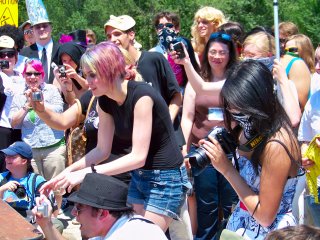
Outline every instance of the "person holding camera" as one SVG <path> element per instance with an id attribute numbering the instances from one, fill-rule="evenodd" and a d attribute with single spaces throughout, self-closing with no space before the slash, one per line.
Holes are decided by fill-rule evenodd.
<path id="1" fill-rule="evenodd" d="M 204 166 L 201 170 L 191 165 L 191 170 L 194 180 L 194 185 L 197 207 L 197 229 L 195 239 L 218 239 L 217 233 L 223 224 L 223 219 L 227 219 L 231 213 L 232 205 L 238 201 L 237 195 L 222 174 L 221 174 L 211 165 Z M 216 126 L 224 126 L 223 110 L 219 98 L 219 94 L 197 94 L 189 82 L 186 88 L 183 107 L 182 121 L 181 123 L 184 135 L 187 143 L 184 147 L 184 156 L 188 152 L 192 152 L 196 147 L 192 144 L 197 144 L 200 139 L 204 138 L 211 129 Z M 232 40 L 230 36 L 222 32 L 212 33 L 204 49 L 200 75 L 209 84 L 218 84 L 222 87 L 225 81 L 227 72 L 237 61 L 237 54 Z M 223 218 L 218 217 L 220 213 L 223 213 Z"/>
<path id="2" fill-rule="evenodd" d="M 0 150 L 2 152 L 5 154 L 5 159 L 7 171 L 0 174 L 0 198 L 6 202 L 17 211 L 24 217 L 31 217 L 31 213 L 28 214 L 28 210 L 33 209 L 36 204 L 35 198 L 40 195 L 39 190 L 43 183 L 47 182 L 43 177 L 39 175 L 34 173 L 31 164 L 32 154 L 32 150 L 30 146 L 22 141 L 18 141 L 9 146 L 8 148 Z M 57 210 L 57 206 L 53 196 L 53 194 L 51 194 L 49 203 L 52 207 L 53 211 Z"/>
<path id="3" fill-rule="evenodd" d="M 47 84 L 43 81 L 44 73 L 41 61 L 36 59 L 31 59 L 26 62 L 23 72 L 26 82 L 26 88 L 18 94 L 15 95 L 13 99 L 9 118 L 12 128 L 20 128 L 22 133 L 22 140 L 31 146 L 33 155 L 32 165 L 36 173 L 40 174 L 47 180 L 48 180 L 57 175 L 65 169 L 66 151 L 64 132 L 51 128 L 40 119 L 31 105 L 31 101 L 44 101 L 47 107 L 56 112 L 63 112 L 63 101 L 57 88 L 51 84 Z M 63 197 L 56 191 L 55 195 L 60 206 Z"/>
<path id="4" fill-rule="evenodd" d="M 58 54 L 59 64 L 54 70 L 55 78 L 52 84 L 56 85 L 63 95 L 64 101 L 71 106 L 75 102 L 75 98 L 80 99 L 83 94 L 88 90 L 88 85 L 86 81 L 83 77 L 80 71 L 80 61 L 81 57 L 85 51 L 85 47 L 81 46 L 81 45 L 74 42 L 68 42 L 59 46 Z"/>

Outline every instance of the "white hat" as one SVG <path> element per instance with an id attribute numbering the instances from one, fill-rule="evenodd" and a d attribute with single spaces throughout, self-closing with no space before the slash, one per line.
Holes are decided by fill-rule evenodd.
<path id="1" fill-rule="evenodd" d="M 14 40 L 10 37 L 5 35 L 1 35 L 3 36 L 0 36 L 0 48 L 13 49 L 15 44 Z"/>
<path id="2" fill-rule="evenodd" d="M 127 15 L 118 16 L 110 15 L 110 19 L 105 23 L 104 28 L 105 28 L 108 26 L 110 26 L 116 29 L 118 29 L 122 31 L 126 31 L 134 27 L 136 23 L 134 19 L 131 17 Z"/>
<path id="3" fill-rule="evenodd" d="M 30 21 L 32 26 L 43 23 L 50 23 L 46 9 L 42 1 L 43 0 L 26 0 L 26 5 L 29 18 Z"/>

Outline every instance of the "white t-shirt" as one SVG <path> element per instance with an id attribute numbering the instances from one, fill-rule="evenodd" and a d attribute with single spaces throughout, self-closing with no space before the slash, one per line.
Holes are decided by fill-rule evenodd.
<path id="1" fill-rule="evenodd" d="M 303 115 L 301 119 L 300 125 L 298 133 L 298 139 L 299 141 L 303 141 L 310 142 L 316 134 L 320 134 L 320 89 L 312 95 L 305 106 Z M 320 177 L 318 177 L 318 186 L 320 186 Z"/>
<path id="2" fill-rule="evenodd" d="M 319 74 L 316 72 L 312 74 L 311 79 L 310 94 L 311 95 L 313 95 L 316 91 L 320 90 L 320 74 Z"/>
<path id="3" fill-rule="evenodd" d="M 152 240 L 167 240 L 167 238 L 162 230 L 158 225 L 144 221 L 142 216 L 138 215 L 135 215 L 131 217 L 124 216 L 117 220 L 110 229 L 105 237 L 97 237 L 91 238 L 88 240 Z"/>

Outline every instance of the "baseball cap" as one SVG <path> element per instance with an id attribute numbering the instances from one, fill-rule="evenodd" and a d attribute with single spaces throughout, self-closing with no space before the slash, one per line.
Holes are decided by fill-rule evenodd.
<path id="1" fill-rule="evenodd" d="M 3 36 L 0 36 L 0 48 L 13 49 L 14 49 L 15 42 L 14 41 L 11 37 L 5 35 L 1 35 Z"/>
<path id="2" fill-rule="evenodd" d="M 0 151 L 9 156 L 13 156 L 18 154 L 28 159 L 32 159 L 33 155 L 32 154 L 32 150 L 30 146 L 24 142 L 22 141 L 17 141 L 9 146 L 8 148 L 0 150 Z"/>
<path id="3" fill-rule="evenodd" d="M 68 201 L 82 204 L 98 208 L 116 211 L 131 210 L 133 207 L 127 204 L 128 186 L 121 181 L 113 177 L 101 174 L 95 173 L 89 173 L 85 176 L 84 180 L 80 186 L 80 189 L 72 194 L 68 197 Z"/>
<path id="4" fill-rule="evenodd" d="M 134 27 L 136 23 L 134 19 L 131 17 L 127 15 L 123 15 L 119 16 L 110 15 L 110 19 L 105 23 L 104 28 L 105 28 L 108 26 L 110 26 L 116 29 L 118 29 L 122 31 L 126 31 Z"/>

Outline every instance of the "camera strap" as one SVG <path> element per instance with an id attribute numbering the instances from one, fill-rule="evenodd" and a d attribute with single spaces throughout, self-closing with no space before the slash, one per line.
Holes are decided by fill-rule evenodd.
<path id="1" fill-rule="evenodd" d="M 251 151 L 261 144 L 266 138 L 266 136 L 264 135 L 258 134 L 256 135 L 244 144 L 243 145 L 239 145 L 238 149 L 245 152 L 249 152 Z"/>

